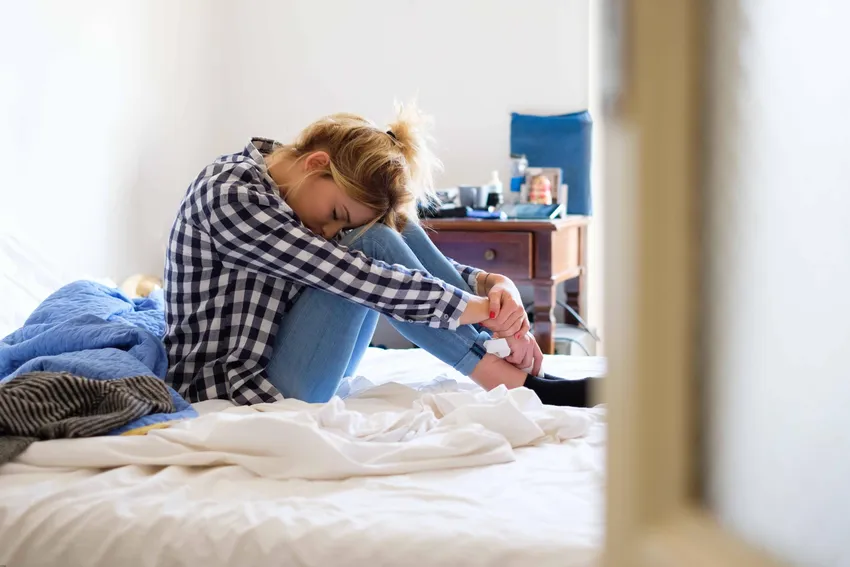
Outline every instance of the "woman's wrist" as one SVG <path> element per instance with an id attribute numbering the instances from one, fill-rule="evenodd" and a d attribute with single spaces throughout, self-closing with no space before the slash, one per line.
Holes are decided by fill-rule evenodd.
<path id="1" fill-rule="evenodd" d="M 482 270 L 477 273 L 476 278 L 476 295 L 481 296 L 486 296 L 486 287 L 488 278 L 490 274 Z"/>
<path id="2" fill-rule="evenodd" d="M 477 295 L 484 297 L 488 295 L 493 286 L 500 281 L 505 280 L 504 276 L 497 274 L 481 271 L 477 276 Z"/>
<path id="3" fill-rule="evenodd" d="M 480 323 L 489 319 L 489 301 L 486 297 L 478 296 L 472 296 L 467 303 L 467 305 L 459 320 L 459 325 L 471 325 Z"/>

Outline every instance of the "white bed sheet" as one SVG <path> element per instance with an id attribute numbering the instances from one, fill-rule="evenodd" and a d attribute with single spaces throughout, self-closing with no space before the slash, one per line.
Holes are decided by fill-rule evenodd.
<path id="1" fill-rule="evenodd" d="M 470 379 L 457 372 L 422 349 L 395 350 L 368 349 L 356 372 L 363 377 L 374 378 L 378 382 L 396 382 L 408 385 L 416 385 L 439 376 L 452 380 L 463 386 L 472 384 Z M 564 378 L 603 377 L 607 371 L 606 359 L 602 357 L 544 355 L 543 372 Z"/>
<path id="2" fill-rule="evenodd" d="M 241 467 L 127 466 L 106 470 L 59 470 L 13 464 L 0 469 L 0 565 L 201 565 L 211 567 L 230 565 L 411 565 L 489 565 L 581 566 L 595 564 L 603 535 L 604 427 L 598 409 L 587 436 L 567 442 L 515 449 L 515 462 L 479 467 L 331 481 L 281 480 L 260 477 Z M 415 386 L 441 374 L 447 378 L 424 384 L 424 390 L 452 390 L 455 379 L 462 389 L 470 387 L 468 381 L 421 351 L 369 351 L 359 371 L 375 384 L 391 380 Z M 550 357 L 543 366 L 549 372 L 563 375 L 605 373 L 601 359 Z M 219 409 L 221 404 L 202 404 L 203 412 Z M 361 379 L 350 384 L 355 391 L 366 383 Z"/>

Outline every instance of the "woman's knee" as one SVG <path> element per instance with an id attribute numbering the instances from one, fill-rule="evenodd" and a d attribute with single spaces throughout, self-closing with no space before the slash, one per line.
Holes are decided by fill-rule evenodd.
<path id="1" fill-rule="evenodd" d="M 359 229 L 353 230 L 343 238 L 342 244 L 352 249 L 361 251 L 368 256 L 377 258 L 380 252 L 384 250 L 390 249 L 404 241 L 401 234 L 386 225 L 380 223 L 376 223 L 364 231 Z"/>
<path id="2" fill-rule="evenodd" d="M 427 234 L 420 224 L 415 222 L 408 222 L 402 232 L 402 236 L 407 240 L 413 239 L 428 238 Z"/>

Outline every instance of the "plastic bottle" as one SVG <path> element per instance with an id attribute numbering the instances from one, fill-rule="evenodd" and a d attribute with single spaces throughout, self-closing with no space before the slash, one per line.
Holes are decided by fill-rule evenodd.
<path id="1" fill-rule="evenodd" d="M 492 171 L 490 180 L 485 188 L 488 192 L 486 203 L 486 207 L 499 207 L 503 202 L 503 187 L 497 170 Z"/>

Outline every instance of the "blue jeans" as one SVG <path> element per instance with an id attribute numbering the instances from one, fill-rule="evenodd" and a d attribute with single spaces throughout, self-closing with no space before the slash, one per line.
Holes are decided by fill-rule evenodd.
<path id="1" fill-rule="evenodd" d="M 344 377 L 353 375 L 372 338 L 379 316 L 379 312 L 318 289 L 306 288 L 290 310 L 281 318 L 266 377 L 286 397 L 311 402 L 326 402 L 333 396 Z M 362 251 L 366 256 L 391 264 L 400 264 L 408 268 L 425 271 L 457 288 L 472 291 L 454 267 L 434 245 L 420 226 L 410 225 L 401 234 L 381 224 L 376 224 L 358 236 L 354 230 L 342 242 L 350 248 Z M 460 326 L 454 331 L 433 328 L 426 325 L 402 322 L 387 318 L 394 328 L 407 339 L 465 375 L 469 375 L 484 355 L 482 344 L 491 335 L 472 326 Z"/>

